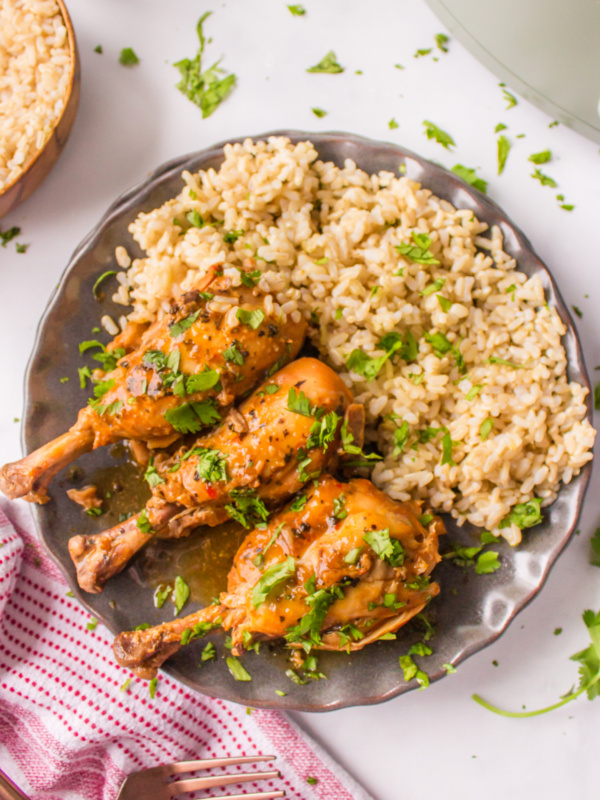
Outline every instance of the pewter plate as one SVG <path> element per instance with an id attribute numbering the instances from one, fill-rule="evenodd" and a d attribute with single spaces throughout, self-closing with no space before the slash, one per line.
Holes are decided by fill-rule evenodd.
<path id="1" fill-rule="evenodd" d="M 127 228 L 139 213 L 150 211 L 181 191 L 181 172 L 220 167 L 223 143 L 211 148 L 173 160 L 157 169 L 150 177 L 120 197 L 74 253 L 40 323 L 26 378 L 26 410 L 22 441 L 26 453 L 68 429 L 87 396 L 78 390 L 76 368 L 84 363 L 78 352 L 78 342 L 95 337 L 90 332 L 105 312 L 118 319 L 123 309 L 107 298 L 98 303 L 91 290 L 100 273 L 115 267 L 114 249 L 124 243 L 133 256 L 137 252 Z M 436 568 L 435 577 L 442 586 L 441 595 L 428 608 L 436 629 L 433 654 L 421 663 L 433 682 L 445 676 L 444 663 L 457 664 L 492 643 L 542 587 L 550 569 L 575 530 L 590 475 L 589 465 L 568 486 L 563 486 L 555 503 L 544 512 L 544 523 L 526 532 L 523 543 L 515 549 L 499 542 L 501 569 L 490 575 L 477 576 L 472 569 L 466 573 L 446 562 Z M 286 659 L 271 646 L 245 656 L 244 662 L 253 679 L 249 682 L 236 682 L 227 670 L 222 635 L 212 634 L 219 658 L 198 668 L 202 642 L 191 643 L 165 664 L 165 671 L 198 692 L 255 707 L 320 711 L 381 702 L 415 688 L 404 682 L 397 658 L 421 637 L 413 622 L 399 632 L 397 640 L 378 643 L 352 655 L 332 653 L 319 655 L 319 665 L 329 678 L 298 687 L 285 676 Z M 526 237 L 491 200 L 446 170 L 398 146 L 344 133 L 316 133 L 277 131 L 295 141 L 311 139 L 322 158 L 340 165 L 349 157 L 369 173 L 385 170 L 394 172 L 404 163 L 408 175 L 457 207 L 473 209 L 478 218 L 502 229 L 506 251 L 515 258 L 526 275 L 539 274 L 549 302 L 555 305 L 568 330 L 563 341 L 569 362 L 569 378 L 590 387 L 575 327 L 552 275 L 534 252 Z M 51 485 L 51 502 L 34 508 L 38 531 L 50 554 L 67 579 L 78 600 L 115 634 L 143 622 L 154 624 L 172 618 L 173 607 L 153 608 L 153 587 L 143 580 L 139 554 L 130 567 L 110 581 L 102 595 L 89 595 L 79 590 L 67 548 L 68 538 L 75 533 L 94 533 L 114 523 L 114 516 L 88 517 L 65 496 L 69 473 L 66 468 Z M 118 469 L 120 456 L 106 447 L 81 458 L 77 464 L 89 480 Z M 452 519 L 446 518 L 450 540 L 473 544 L 472 531 L 457 527 Z M 169 562 L 168 543 L 156 555 Z M 190 602 L 186 608 L 187 614 L 202 604 Z M 124 486 L 141 480 L 128 476 Z M 284 698 L 275 694 L 275 688 L 286 691 Z M 62 376 L 70 376 L 70 382 L 60 383 Z M 592 412 L 588 394 L 588 419 Z"/>

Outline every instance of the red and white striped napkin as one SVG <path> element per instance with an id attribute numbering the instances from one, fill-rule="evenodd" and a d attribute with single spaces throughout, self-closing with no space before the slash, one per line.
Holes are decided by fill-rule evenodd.
<path id="1" fill-rule="evenodd" d="M 127 694 L 119 691 L 129 674 L 114 662 L 110 648 L 111 636 L 101 625 L 88 631 L 89 615 L 68 595 L 65 581 L 32 533 L 31 517 L 23 503 L 4 504 L 0 511 L 0 767 L 34 800 L 114 800 L 124 776 L 139 769 L 184 759 L 263 753 L 276 755 L 280 780 L 245 785 L 238 792 L 282 787 L 291 800 L 369 800 L 367 793 L 281 712 L 253 710 L 250 715 L 240 706 L 194 693 L 168 676 L 162 674 L 154 701 L 149 696 L 147 683 L 132 680 Z"/>

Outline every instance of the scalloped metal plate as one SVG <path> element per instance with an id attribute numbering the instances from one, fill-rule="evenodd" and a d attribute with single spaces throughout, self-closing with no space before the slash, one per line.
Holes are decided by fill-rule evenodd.
<path id="1" fill-rule="evenodd" d="M 40 323 L 26 375 L 26 409 L 22 440 L 27 453 L 67 429 L 76 417 L 82 397 L 60 381 L 77 359 L 77 343 L 90 337 L 90 329 L 104 312 L 118 317 L 123 309 L 105 300 L 100 313 L 91 291 L 97 276 L 114 265 L 114 247 L 125 243 L 133 256 L 136 249 L 126 228 L 140 212 L 152 210 L 180 191 L 182 169 L 219 168 L 224 141 L 208 149 L 181 157 L 158 168 L 149 178 L 122 195 L 76 249 Z M 492 643 L 542 587 L 551 567 L 575 530 L 591 471 L 589 464 L 570 484 L 562 487 L 555 503 L 546 511 L 542 525 L 527 532 L 519 549 L 499 543 L 502 568 L 492 575 L 476 576 L 472 570 L 466 574 L 444 562 L 435 570 L 443 592 L 430 608 L 437 618 L 434 654 L 427 659 L 426 668 L 432 682 L 446 675 L 443 663 L 456 664 Z M 381 642 L 355 654 L 322 654 L 319 663 L 329 678 L 298 687 L 284 677 L 282 661 L 267 648 L 245 660 L 253 681 L 236 683 L 221 658 L 198 669 L 200 644 L 189 645 L 167 662 L 164 670 L 198 692 L 254 707 L 319 711 L 381 702 L 414 688 L 404 682 L 397 658 L 419 637 L 413 626 L 400 630 L 397 641 Z M 401 147 L 345 133 L 310 133 L 295 131 L 277 131 L 253 137 L 261 140 L 270 135 L 286 135 L 293 141 L 311 139 L 322 158 L 341 165 L 349 157 L 370 174 L 382 170 L 396 172 L 402 162 L 408 175 L 457 207 L 472 209 L 478 218 L 502 229 L 506 251 L 517 259 L 522 272 L 540 275 L 548 300 L 555 305 L 568 330 L 563 341 L 569 362 L 569 378 L 590 387 L 576 330 L 554 280 L 525 237 L 496 204 L 446 170 Z M 66 498 L 60 475 L 51 488 L 51 503 L 33 508 L 39 535 L 80 602 L 115 634 L 142 622 L 157 623 L 168 618 L 171 611 L 153 608 L 152 587 L 141 585 L 134 566 L 114 578 L 101 595 L 88 595 L 79 590 L 67 548 L 68 538 L 76 532 L 92 533 L 103 529 L 102 518 L 83 518 L 78 508 Z M 110 468 L 114 461 L 105 448 L 80 458 L 83 469 Z M 468 531 L 446 519 L 451 537 L 470 543 Z M 287 694 L 281 698 L 273 690 L 284 688 Z M 588 417 L 591 421 L 591 402 L 588 396 Z"/>

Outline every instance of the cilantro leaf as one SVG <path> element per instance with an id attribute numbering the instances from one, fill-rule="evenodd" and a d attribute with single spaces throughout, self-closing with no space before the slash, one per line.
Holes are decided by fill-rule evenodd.
<path id="1" fill-rule="evenodd" d="M 343 598 L 343 591 L 340 587 L 334 586 L 328 590 L 320 589 L 311 593 L 305 601 L 310 610 L 301 618 L 298 624 L 288 629 L 285 637 L 288 642 L 295 643 L 301 643 L 305 641 L 310 645 L 318 646 L 321 642 L 320 631 L 328 610 L 335 600 Z"/>
<path id="2" fill-rule="evenodd" d="M 422 296 L 428 296 L 440 290 L 445 284 L 446 280 L 441 278 L 435 280 L 418 293 Z"/>
<path id="3" fill-rule="evenodd" d="M 136 523 L 136 527 L 141 531 L 148 534 L 153 532 L 153 529 L 148 518 L 147 511 L 146 509 L 143 509 L 138 516 Z"/>
<path id="4" fill-rule="evenodd" d="M 534 497 L 529 502 L 516 504 L 508 515 L 499 523 L 499 528 L 502 529 L 514 524 L 521 529 L 532 527 L 542 522 L 541 503 L 543 499 Z"/>
<path id="5" fill-rule="evenodd" d="M 0 231 L 1 246 L 6 248 L 8 242 L 20 234 L 21 230 L 18 226 L 14 226 L 4 231 Z"/>
<path id="6" fill-rule="evenodd" d="M 509 109 L 517 105 L 517 100 L 514 95 L 510 93 L 505 89 L 503 89 L 503 96 L 507 103 L 506 109 Z"/>
<path id="7" fill-rule="evenodd" d="M 303 6 L 299 5 L 288 5 L 287 7 L 293 16 L 302 16 L 306 14 L 306 11 Z"/>
<path id="8" fill-rule="evenodd" d="M 190 596 L 190 590 L 189 586 L 183 578 L 178 575 L 175 580 L 174 595 L 174 600 L 176 613 L 178 615 L 187 602 Z"/>
<path id="9" fill-rule="evenodd" d="M 389 122 L 388 123 L 388 128 L 391 130 L 396 129 L 400 126 L 399 125 L 395 118 L 391 118 Z"/>
<path id="10" fill-rule="evenodd" d="M 206 42 L 203 31 L 203 23 L 213 12 L 206 12 L 199 20 L 197 24 L 197 33 L 200 45 L 195 58 L 191 60 L 187 58 L 173 64 L 181 73 L 181 80 L 176 86 L 187 98 L 200 107 L 203 119 L 209 117 L 216 109 L 232 92 L 236 83 L 236 77 L 233 73 L 222 77 L 224 70 L 219 67 L 220 59 L 202 72 L 202 58 Z"/>
<path id="11" fill-rule="evenodd" d="M 350 565 L 355 565 L 358 561 L 364 549 L 364 545 L 359 547 L 353 548 L 344 556 L 344 562 Z"/>
<path id="12" fill-rule="evenodd" d="M 338 63 L 334 51 L 329 51 L 321 60 L 321 61 L 312 67 L 308 68 L 306 71 L 310 73 L 326 73 L 333 74 L 342 73 L 346 69 Z"/>
<path id="13" fill-rule="evenodd" d="M 433 139 L 442 145 L 444 148 L 449 149 L 449 147 L 456 145 L 453 139 L 449 134 L 438 127 L 432 122 L 424 119 L 423 124 L 425 127 L 425 133 L 428 139 Z"/>
<path id="14" fill-rule="evenodd" d="M 192 209 L 186 213 L 186 218 L 192 227 L 200 228 L 204 227 L 205 223 L 203 218 L 196 209 Z"/>
<path id="15" fill-rule="evenodd" d="M 201 479 L 210 482 L 226 481 L 228 479 L 227 468 L 227 455 L 216 449 L 211 449 L 199 447 L 194 447 L 183 456 L 184 460 L 190 457 L 196 457 L 194 478 L 197 480 Z"/>
<path id="16" fill-rule="evenodd" d="M 232 244 L 245 233 L 243 230 L 232 230 L 227 232 L 223 234 L 223 239 L 225 243 Z"/>
<path id="17" fill-rule="evenodd" d="M 516 364 L 514 363 L 498 357 L 493 356 L 488 359 L 488 363 L 492 364 L 496 364 L 506 366 L 515 369 L 521 369 L 523 365 Z"/>
<path id="18" fill-rule="evenodd" d="M 146 481 L 151 489 L 160 484 L 165 483 L 165 480 L 161 477 L 153 463 L 154 461 L 153 457 L 150 457 L 148 464 L 143 476 Z"/>
<path id="19" fill-rule="evenodd" d="M 558 186 L 557 182 L 551 177 L 546 175 L 537 168 L 532 172 L 530 176 L 540 181 L 543 186 L 548 186 L 554 188 Z"/>
<path id="20" fill-rule="evenodd" d="M 483 442 L 488 438 L 489 434 L 493 428 L 494 423 L 492 419 L 488 417 L 481 423 L 480 430 L 480 437 Z"/>
<path id="21" fill-rule="evenodd" d="M 546 163 L 550 161 L 552 157 L 552 152 L 549 149 L 533 154 L 529 156 L 528 160 L 533 163 L 538 165 Z"/>
<path id="22" fill-rule="evenodd" d="M 464 181 L 483 193 L 487 193 L 487 182 L 481 178 L 478 177 L 475 170 L 464 166 L 460 164 L 456 164 L 451 169 L 451 171 Z"/>
<path id="23" fill-rule="evenodd" d="M 233 502 L 225 506 L 225 509 L 231 518 L 242 524 L 245 528 L 249 528 L 253 525 L 263 523 L 268 519 L 269 514 L 263 502 L 258 496 L 254 490 L 245 488 L 240 488 L 231 490 L 230 496 Z"/>
<path id="24" fill-rule="evenodd" d="M 390 537 L 389 528 L 381 530 L 365 532 L 362 537 L 365 542 L 371 547 L 381 560 L 385 561 L 393 567 L 399 567 L 404 563 L 405 557 L 405 551 L 401 543 L 398 539 Z"/>
<path id="25" fill-rule="evenodd" d="M 455 359 L 456 366 L 461 374 L 466 374 L 466 366 L 462 355 L 457 345 L 453 345 L 442 332 L 434 332 L 436 333 L 425 332 L 424 337 L 427 342 L 431 345 L 435 356 L 440 359 L 451 352 Z"/>
<path id="26" fill-rule="evenodd" d="M 595 529 L 595 531 L 591 539 L 592 554 L 590 558 L 590 564 L 595 566 L 600 567 L 600 527 Z"/>
<path id="27" fill-rule="evenodd" d="M 239 343 L 234 341 L 223 353 L 223 357 L 228 361 L 237 365 L 242 366 L 245 361 L 244 355 L 240 349 Z"/>
<path id="28" fill-rule="evenodd" d="M 507 137 L 501 134 L 497 141 L 498 174 L 499 175 L 503 172 L 511 145 Z"/>
<path id="29" fill-rule="evenodd" d="M 131 66 L 139 64 L 139 59 L 132 48 L 128 47 L 122 49 L 119 57 L 119 63 L 125 66 Z"/>
<path id="30" fill-rule="evenodd" d="M 475 568 L 475 572 L 478 574 L 488 574 L 493 572 L 500 568 L 500 563 L 498 559 L 498 553 L 492 550 L 481 553 L 479 556 Z"/>
<path id="31" fill-rule="evenodd" d="M 196 433 L 203 427 L 214 424 L 220 420 L 220 415 L 213 400 L 206 400 L 199 402 L 186 402 L 177 408 L 166 411 L 164 415 L 165 419 L 172 425 L 175 430 L 181 433 Z"/>
<path id="32" fill-rule="evenodd" d="M 289 388 L 287 406 L 288 410 L 294 413 L 308 417 L 318 416 L 319 409 L 312 405 L 308 398 L 301 389 L 298 393 L 294 387 Z"/>
<path id="33" fill-rule="evenodd" d="M 393 433 L 394 447 L 392 455 L 393 458 L 397 458 L 405 450 L 409 435 L 409 425 L 405 420 L 398 426 L 396 423 L 396 428 Z"/>
<path id="34" fill-rule="evenodd" d="M 395 246 L 395 250 L 401 255 L 405 256 L 416 263 L 435 266 L 441 264 L 429 250 L 431 243 L 430 237 L 426 234 L 418 233 L 413 230 L 411 236 L 413 243 L 404 243 Z"/>
<path id="35" fill-rule="evenodd" d="M 251 676 L 239 660 L 235 656 L 231 656 L 226 659 L 227 665 L 231 674 L 236 681 L 251 681 Z"/>
<path id="36" fill-rule="evenodd" d="M 95 298 L 99 297 L 98 290 L 100 285 L 105 279 L 109 277 L 117 274 L 117 271 L 111 270 L 103 273 L 99 277 L 94 284 L 92 291 Z"/>
<path id="37" fill-rule="evenodd" d="M 494 130 L 495 133 L 497 133 L 503 130 L 507 129 L 507 126 L 503 123 L 501 122 L 497 124 Z"/>
<path id="38" fill-rule="evenodd" d="M 317 107 L 313 107 L 311 110 L 314 115 L 319 118 L 322 118 L 327 115 L 327 111 L 323 109 Z"/>
<path id="39" fill-rule="evenodd" d="M 298 512 L 302 510 L 307 503 L 308 499 L 305 495 L 297 495 L 296 497 L 290 505 L 289 508 L 290 511 Z"/>
<path id="40" fill-rule="evenodd" d="M 246 271 L 246 270 L 238 268 L 240 275 L 241 284 L 249 288 L 253 288 L 256 286 L 262 275 L 261 271 L 259 270 Z"/>
<path id="41" fill-rule="evenodd" d="M 265 314 L 261 309 L 247 310 L 242 308 L 238 308 L 236 314 L 237 319 L 243 324 L 247 325 L 253 329 L 257 329 L 262 323 L 265 318 Z"/>
<path id="42" fill-rule="evenodd" d="M 169 330 L 171 337 L 175 338 L 190 328 L 197 319 L 200 313 L 200 309 L 194 313 L 177 322 L 169 326 Z"/>
<path id="43" fill-rule="evenodd" d="M 446 46 L 450 40 L 450 39 L 446 34 L 440 33 L 435 35 L 435 39 L 437 47 L 442 51 L 446 53 L 448 52 L 448 48 Z"/>
<path id="44" fill-rule="evenodd" d="M 307 442 L 307 449 L 311 449 L 317 447 L 326 448 L 335 441 L 341 417 L 335 412 L 330 412 L 316 420 L 313 424 L 310 430 Z"/>
<path id="45" fill-rule="evenodd" d="M 293 556 L 288 556 L 284 562 L 274 564 L 267 568 L 253 588 L 251 594 L 251 598 L 254 608 L 258 608 L 267 599 L 268 595 L 281 586 L 296 572 L 296 564 Z"/>
<path id="46" fill-rule="evenodd" d="M 203 372 L 187 376 L 185 380 L 187 394 L 191 394 L 198 392 L 206 391 L 215 387 L 219 384 L 220 375 L 218 371 L 206 368 Z"/>

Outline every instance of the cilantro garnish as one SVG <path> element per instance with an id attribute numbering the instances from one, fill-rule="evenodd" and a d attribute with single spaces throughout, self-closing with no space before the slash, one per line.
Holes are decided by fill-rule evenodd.
<path id="1" fill-rule="evenodd" d="M 279 536 L 279 535 L 285 526 L 282 522 L 276 529 L 271 536 L 262 551 L 257 554 L 253 560 L 253 564 L 260 569 L 264 564 L 264 558 L 266 554 L 270 548 L 275 542 Z"/>
<path id="2" fill-rule="evenodd" d="M 200 309 L 194 313 L 181 320 L 180 321 L 169 326 L 169 330 L 171 337 L 175 338 L 190 328 L 196 320 L 200 313 Z"/>
<path id="3" fill-rule="evenodd" d="M 346 503 L 346 497 L 344 493 L 333 499 L 333 514 L 334 518 L 341 521 L 347 517 L 348 513 L 345 507 Z"/>
<path id="4" fill-rule="evenodd" d="M 446 46 L 450 39 L 446 34 L 440 33 L 435 35 L 435 39 L 437 47 L 442 51 L 446 53 L 448 52 L 448 48 Z"/>
<path id="5" fill-rule="evenodd" d="M 432 49 L 433 48 L 419 48 L 421 49 L 417 49 L 413 57 L 416 58 L 425 56 L 431 53 Z"/>
<path id="6" fill-rule="evenodd" d="M 148 688 L 149 694 L 151 699 L 154 699 L 156 695 L 158 683 L 158 678 L 156 677 L 149 681 Z"/>
<path id="7" fill-rule="evenodd" d="M 556 709 L 575 699 L 586 691 L 589 700 L 593 700 L 600 695 L 600 688 L 597 683 L 600 679 L 600 612 L 595 613 L 591 610 L 585 610 L 582 616 L 583 621 L 586 626 L 591 641 L 588 647 L 571 656 L 571 660 L 579 662 L 579 684 L 576 690 L 572 689 L 556 703 L 547 707 L 533 711 L 511 712 L 500 709 L 486 701 L 477 694 L 472 695 L 473 700 L 485 708 L 502 716 L 514 718 L 521 718 L 537 716 Z"/>
<path id="8" fill-rule="evenodd" d="M 379 340 L 378 345 L 386 351 L 385 356 L 371 357 L 363 351 L 357 348 L 351 352 L 346 362 L 348 369 L 365 378 L 368 382 L 374 379 L 381 369 L 384 363 L 396 353 L 407 362 L 415 360 L 418 354 L 418 345 L 411 331 L 406 331 L 405 336 L 393 331 L 386 334 Z"/>
<path id="9" fill-rule="evenodd" d="M 160 584 L 156 588 L 153 596 L 154 604 L 155 608 L 162 608 L 167 599 L 172 595 L 173 588 L 171 584 Z"/>
<path id="10" fill-rule="evenodd" d="M 425 133 L 428 139 L 433 139 L 442 145 L 444 148 L 449 149 L 450 145 L 454 147 L 455 143 L 451 135 L 438 127 L 431 121 L 426 120 L 422 122 L 425 127 Z"/>
<path id="11" fill-rule="evenodd" d="M 364 461 L 356 462 L 347 462 L 351 465 L 369 466 L 368 462 L 374 460 L 381 460 L 381 456 L 375 453 L 365 454 L 360 447 L 354 444 L 355 439 L 349 428 L 348 418 L 345 418 L 342 424 L 341 432 L 342 448 L 345 453 L 358 456 Z"/>
<path id="12" fill-rule="evenodd" d="M 94 631 L 96 628 L 98 624 L 98 620 L 96 618 L 92 617 L 90 621 L 91 622 L 88 622 L 86 626 L 88 631 Z"/>
<path id="13" fill-rule="evenodd" d="M 405 256 L 416 263 L 435 266 L 441 264 L 429 250 L 432 240 L 427 234 L 417 232 L 413 230 L 411 234 L 412 243 L 404 243 L 395 246 L 395 250 L 400 254 Z"/>
<path id="14" fill-rule="evenodd" d="M 393 421 L 396 427 L 393 433 L 394 449 L 391 457 L 397 458 L 405 450 L 409 435 L 409 425 L 405 420 L 399 424 L 396 422 L 395 417 L 390 416 L 389 418 Z"/>
<path id="15" fill-rule="evenodd" d="M 551 177 L 546 175 L 536 168 L 533 173 L 532 172 L 530 176 L 540 181 L 543 186 L 548 186 L 554 188 L 558 186 L 557 182 Z"/>
<path id="16" fill-rule="evenodd" d="M 148 518 L 147 511 L 146 509 L 143 509 L 138 516 L 136 523 L 137 528 L 144 533 L 148 534 L 153 532 L 153 529 Z"/>
<path id="17" fill-rule="evenodd" d="M 244 230 L 232 230 L 224 233 L 223 238 L 224 242 L 231 244 L 235 243 L 239 237 L 240 238 L 244 233 Z"/>
<path id="18" fill-rule="evenodd" d="M 470 402 L 478 395 L 483 387 L 484 386 L 480 384 L 475 384 L 477 385 L 473 385 L 466 395 L 465 399 Z"/>
<path id="19" fill-rule="evenodd" d="M 305 495 L 298 495 L 289 506 L 290 511 L 298 512 L 302 510 L 307 503 L 308 499 Z"/>
<path id="20" fill-rule="evenodd" d="M 214 622 L 202 621 L 195 624 L 192 628 L 188 628 L 183 631 L 180 642 L 183 646 L 194 640 L 203 637 L 213 630 L 220 627 L 223 618 L 219 617 Z M 202 661 L 211 660 L 208 658 L 204 658 L 204 651 L 202 657 Z M 210 651 L 209 644 L 204 649 Z M 212 648 L 214 658 L 214 644 Z M 215 605 L 219 603 L 211 603 Z"/>
<path id="21" fill-rule="evenodd" d="M 478 574 L 489 574 L 494 572 L 501 567 L 498 558 L 498 553 L 490 550 L 480 554 L 475 565 L 475 572 Z"/>
<path id="22" fill-rule="evenodd" d="M 326 73 L 333 74 L 342 73 L 346 69 L 338 63 L 334 51 L 329 51 L 321 60 L 321 61 L 312 67 L 305 70 L 310 73 Z"/>
<path id="23" fill-rule="evenodd" d="M 235 656 L 231 656 L 226 659 L 227 665 L 231 674 L 236 681 L 251 681 L 251 676 L 239 660 Z"/>
<path id="24" fill-rule="evenodd" d="M 203 649 L 201 655 L 201 663 L 202 663 L 216 659 L 216 650 L 214 645 L 212 642 L 208 642 Z"/>
<path id="25" fill-rule="evenodd" d="M 517 100 L 514 95 L 510 93 L 505 89 L 503 89 L 503 96 L 507 103 L 506 109 L 509 109 L 517 105 Z"/>
<path id="26" fill-rule="evenodd" d="M 203 72 L 201 62 L 206 42 L 203 32 L 203 23 L 210 16 L 211 12 L 206 12 L 199 20 L 197 24 L 197 33 L 200 45 L 195 58 L 191 60 L 187 58 L 173 64 L 181 72 L 181 80 L 176 86 L 187 98 L 200 107 L 203 118 L 207 118 L 214 112 L 221 102 L 227 98 L 235 86 L 236 76 L 231 74 L 220 77 L 225 71 L 219 67 L 220 59 Z"/>
<path id="27" fill-rule="evenodd" d="M 507 126 L 503 123 L 501 122 L 497 124 L 494 130 L 495 133 L 497 133 L 503 130 L 507 129 Z"/>
<path id="28" fill-rule="evenodd" d="M 399 567 L 404 563 L 405 557 L 405 551 L 401 543 L 398 539 L 390 537 L 389 528 L 381 530 L 365 532 L 362 537 L 365 542 L 371 547 L 381 560 L 386 562 L 393 567 Z"/>
<path id="29" fill-rule="evenodd" d="M 287 641 L 293 643 L 306 643 L 309 649 L 313 645 L 319 645 L 321 641 L 320 632 L 328 610 L 335 600 L 343 598 L 343 591 L 340 587 L 334 586 L 329 589 L 320 589 L 312 592 L 305 601 L 311 610 L 300 619 L 298 624 L 290 628 L 285 636 Z"/>
<path id="30" fill-rule="evenodd" d="M 228 479 L 227 468 L 227 455 L 216 449 L 211 449 L 199 447 L 194 447 L 182 457 L 186 459 L 192 456 L 196 457 L 194 478 L 197 480 L 201 479 L 210 482 L 226 481 Z"/>
<path id="31" fill-rule="evenodd" d="M 524 366 L 514 363 L 498 357 L 493 356 L 488 359 L 488 363 L 492 364 L 496 364 L 506 366 L 515 369 L 520 369 Z"/>
<path id="32" fill-rule="evenodd" d="M 442 438 L 442 457 L 441 464 L 443 465 L 448 464 L 452 466 L 455 463 L 452 459 L 452 448 L 455 443 L 452 441 L 450 433 L 447 430 Z"/>
<path id="33" fill-rule="evenodd" d="M 529 502 L 516 504 L 511 511 L 499 524 L 499 529 L 506 528 L 513 524 L 522 530 L 523 529 L 532 527 L 542 522 L 541 503 L 543 499 L 534 497 Z"/>
<path id="34" fill-rule="evenodd" d="M 451 169 L 452 172 L 471 186 L 485 194 L 487 191 L 487 182 L 481 178 L 478 177 L 475 170 L 464 166 L 460 164 L 456 164 Z"/>
<path id="35" fill-rule="evenodd" d="M 192 209 L 186 213 L 186 218 L 192 227 L 200 228 L 204 227 L 205 223 L 203 218 L 196 209 Z"/>
<path id="36" fill-rule="evenodd" d="M 533 154 L 529 156 L 528 160 L 533 163 L 538 165 L 546 163 L 550 161 L 552 157 L 552 152 L 549 149 Z"/>
<path id="37" fill-rule="evenodd" d="M 355 565 L 358 561 L 364 549 L 364 545 L 359 547 L 353 548 L 344 556 L 344 562 L 350 565 Z"/>
<path id="38" fill-rule="evenodd" d="M 175 580 L 174 593 L 174 600 L 176 613 L 178 615 L 187 602 L 190 596 L 190 589 L 188 584 L 182 577 L 178 575 Z"/>
<path id="39" fill-rule="evenodd" d="M 251 288 L 255 287 L 260 279 L 262 274 L 260 270 L 254 270 L 249 272 L 245 270 L 238 268 L 240 275 L 241 282 L 245 287 Z"/>
<path id="40" fill-rule="evenodd" d="M 234 341 L 223 353 L 223 357 L 228 361 L 236 364 L 240 366 L 244 364 L 245 359 L 243 353 L 241 352 L 239 343 Z"/>
<path id="41" fill-rule="evenodd" d="M 411 655 L 399 656 L 399 664 L 403 671 L 405 681 L 408 682 L 415 678 L 420 686 L 419 691 L 429 686 L 429 678 L 427 674 L 418 668 Z"/>
<path id="42" fill-rule="evenodd" d="M 117 271 L 112 270 L 102 273 L 95 283 L 92 290 L 94 297 L 99 297 L 98 290 L 100 285 L 105 279 L 109 277 L 117 274 Z"/>
<path id="43" fill-rule="evenodd" d="M 299 5 L 289 5 L 287 6 L 292 15 L 297 16 L 302 16 L 306 14 L 306 11 L 303 6 Z"/>
<path id="44" fill-rule="evenodd" d="M 220 373 L 216 370 L 210 370 L 207 368 L 202 372 L 185 377 L 185 389 L 187 394 L 191 394 L 208 390 L 217 387 L 219 383 Z"/>
<path id="45" fill-rule="evenodd" d="M 594 388 L 594 409 L 596 410 L 600 410 L 600 384 L 596 384 Z"/>
<path id="46" fill-rule="evenodd" d="M 0 231 L 1 246 L 6 247 L 9 241 L 18 236 L 21 231 L 19 227 L 14 226 L 4 231 Z"/>
<path id="47" fill-rule="evenodd" d="M 298 393 L 294 387 L 290 387 L 288 394 L 287 407 L 289 411 L 308 417 L 318 417 L 320 409 L 312 405 L 312 404 L 302 390 Z"/>
<path id="48" fill-rule="evenodd" d="M 288 578 L 295 574 L 296 570 L 295 560 L 292 556 L 288 556 L 284 562 L 274 564 L 267 568 L 259 580 L 252 589 L 251 598 L 254 608 L 258 607 L 267 599 L 268 595 L 284 584 Z"/>
<path id="49" fill-rule="evenodd" d="M 313 114 L 319 118 L 322 118 L 327 115 L 327 111 L 323 109 L 316 107 L 314 107 L 310 110 L 312 110 Z"/>
<path id="50" fill-rule="evenodd" d="M 427 342 L 431 345 L 435 356 L 440 359 L 451 352 L 454 357 L 456 365 L 461 375 L 466 373 L 466 366 L 464 362 L 464 358 L 461 353 L 458 346 L 452 344 L 442 332 L 437 332 L 433 333 L 425 332 L 424 337 Z"/>
<path id="51" fill-rule="evenodd" d="M 119 63 L 125 66 L 131 66 L 135 65 L 139 63 L 139 58 L 131 47 L 122 49 L 119 58 Z"/>
<path id="52" fill-rule="evenodd" d="M 165 419 L 172 425 L 175 430 L 181 433 L 197 433 L 202 427 L 214 424 L 220 420 L 220 415 L 213 400 L 206 400 L 198 402 L 186 402 L 177 408 L 166 411 L 164 415 Z"/>
<path id="53" fill-rule="evenodd" d="M 237 319 L 243 324 L 247 325 L 253 329 L 257 329 L 262 323 L 265 318 L 265 314 L 261 309 L 247 310 L 242 308 L 238 308 L 236 314 Z"/>
<path id="54" fill-rule="evenodd" d="M 398 122 L 393 117 L 388 123 L 388 128 L 391 129 L 397 129 L 399 126 Z"/>
<path id="55" fill-rule="evenodd" d="M 505 165 L 511 146 L 510 142 L 506 136 L 502 135 L 498 138 L 497 145 L 498 173 L 499 176 L 503 172 Z"/>
<path id="56" fill-rule="evenodd" d="M 160 484 L 165 483 L 165 480 L 161 477 L 153 463 L 154 461 L 153 457 L 150 457 L 148 464 L 143 477 L 147 482 L 151 489 Z"/>
<path id="57" fill-rule="evenodd" d="M 262 500 L 259 499 L 255 491 L 247 488 L 240 488 L 231 490 L 230 496 L 233 502 L 225 506 L 225 509 L 231 518 L 242 524 L 245 528 L 249 528 L 254 525 L 266 522 L 268 518 L 269 514 Z"/>
<path id="58" fill-rule="evenodd" d="M 94 52 L 102 55 L 103 51 L 102 45 L 99 44 L 94 48 Z"/>
<path id="59" fill-rule="evenodd" d="M 422 296 L 428 296 L 440 290 L 445 284 L 446 280 L 441 278 L 435 280 L 418 293 Z"/>

